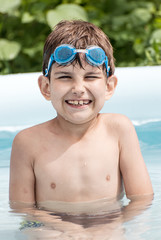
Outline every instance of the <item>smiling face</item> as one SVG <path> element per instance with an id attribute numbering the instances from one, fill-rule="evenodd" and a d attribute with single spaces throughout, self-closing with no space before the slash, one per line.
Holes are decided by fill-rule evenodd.
<path id="1" fill-rule="evenodd" d="M 51 100 L 53 106 L 57 112 L 58 119 L 62 121 L 64 120 L 74 124 L 82 124 L 90 121 L 94 119 L 102 108 L 104 104 L 105 100 L 109 99 L 111 95 L 111 86 L 110 82 L 111 76 L 108 80 L 104 73 L 101 66 L 100 68 L 92 66 L 83 60 L 83 69 L 78 65 L 80 64 L 61 66 L 55 63 L 52 67 L 50 80 L 42 75 L 39 79 L 40 90 L 47 100 Z"/>

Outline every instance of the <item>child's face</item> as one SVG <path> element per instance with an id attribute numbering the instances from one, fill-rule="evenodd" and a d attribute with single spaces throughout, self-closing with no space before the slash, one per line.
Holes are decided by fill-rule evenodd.
<path id="1" fill-rule="evenodd" d="M 83 64 L 83 68 L 80 67 L 79 64 L 74 65 L 70 64 L 71 65 L 61 66 L 57 64 L 58 63 L 53 64 L 50 77 L 50 82 L 46 80 L 46 84 L 48 84 L 48 100 L 50 99 L 58 115 L 58 118 L 64 119 L 74 124 L 82 124 L 87 122 L 95 118 L 103 106 L 105 101 L 109 98 L 109 94 L 108 81 L 106 76 L 101 67 L 100 68 L 92 66 L 84 61 Z"/>

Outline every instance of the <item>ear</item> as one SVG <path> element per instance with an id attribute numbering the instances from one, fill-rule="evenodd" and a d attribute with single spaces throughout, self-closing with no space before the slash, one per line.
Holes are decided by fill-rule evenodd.
<path id="1" fill-rule="evenodd" d="M 107 82 L 106 94 L 105 99 L 108 100 L 111 98 L 114 93 L 115 90 L 117 85 L 118 80 L 116 76 L 115 75 L 111 75 L 113 76 L 108 77 Z"/>
<path id="2" fill-rule="evenodd" d="M 41 92 L 43 96 L 44 96 L 46 100 L 50 100 L 50 83 L 48 78 L 43 75 L 39 76 L 38 80 L 38 84 Z"/>

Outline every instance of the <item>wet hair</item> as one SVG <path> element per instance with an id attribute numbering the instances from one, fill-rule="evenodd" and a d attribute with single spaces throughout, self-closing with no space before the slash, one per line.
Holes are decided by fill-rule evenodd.
<path id="1" fill-rule="evenodd" d="M 96 45 L 102 48 L 105 52 L 108 58 L 110 69 L 109 76 L 113 75 L 115 70 L 114 60 L 113 53 L 113 49 L 108 37 L 107 36 L 102 30 L 93 24 L 85 21 L 79 20 L 75 20 L 69 21 L 65 20 L 58 23 L 53 30 L 49 35 L 46 40 L 44 47 L 43 58 L 43 73 L 45 76 L 45 69 L 47 68 L 50 56 L 54 51 L 56 47 L 62 44 L 69 44 L 73 46 L 77 49 L 85 49 L 89 46 L 94 45 Z M 76 60 L 82 68 L 81 60 L 77 53 L 77 55 Z M 49 79 L 50 77 L 50 70 L 49 72 Z M 103 68 L 106 69 L 104 64 Z"/>

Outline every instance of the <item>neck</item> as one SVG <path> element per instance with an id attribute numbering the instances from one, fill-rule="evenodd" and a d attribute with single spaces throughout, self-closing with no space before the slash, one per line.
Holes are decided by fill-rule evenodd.
<path id="1" fill-rule="evenodd" d="M 82 138 L 84 135 L 95 127 L 98 121 L 99 115 L 99 113 L 96 117 L 85 123 L 79 124 L 75 124 L 68 121 L 64 119 L 60 116 L 58 116 L 57 115 L 56 122 L 57 127 L 61 133 L 63 133 L 63 135 L 69 136 L 73 138 L 78 139 Z"/>

